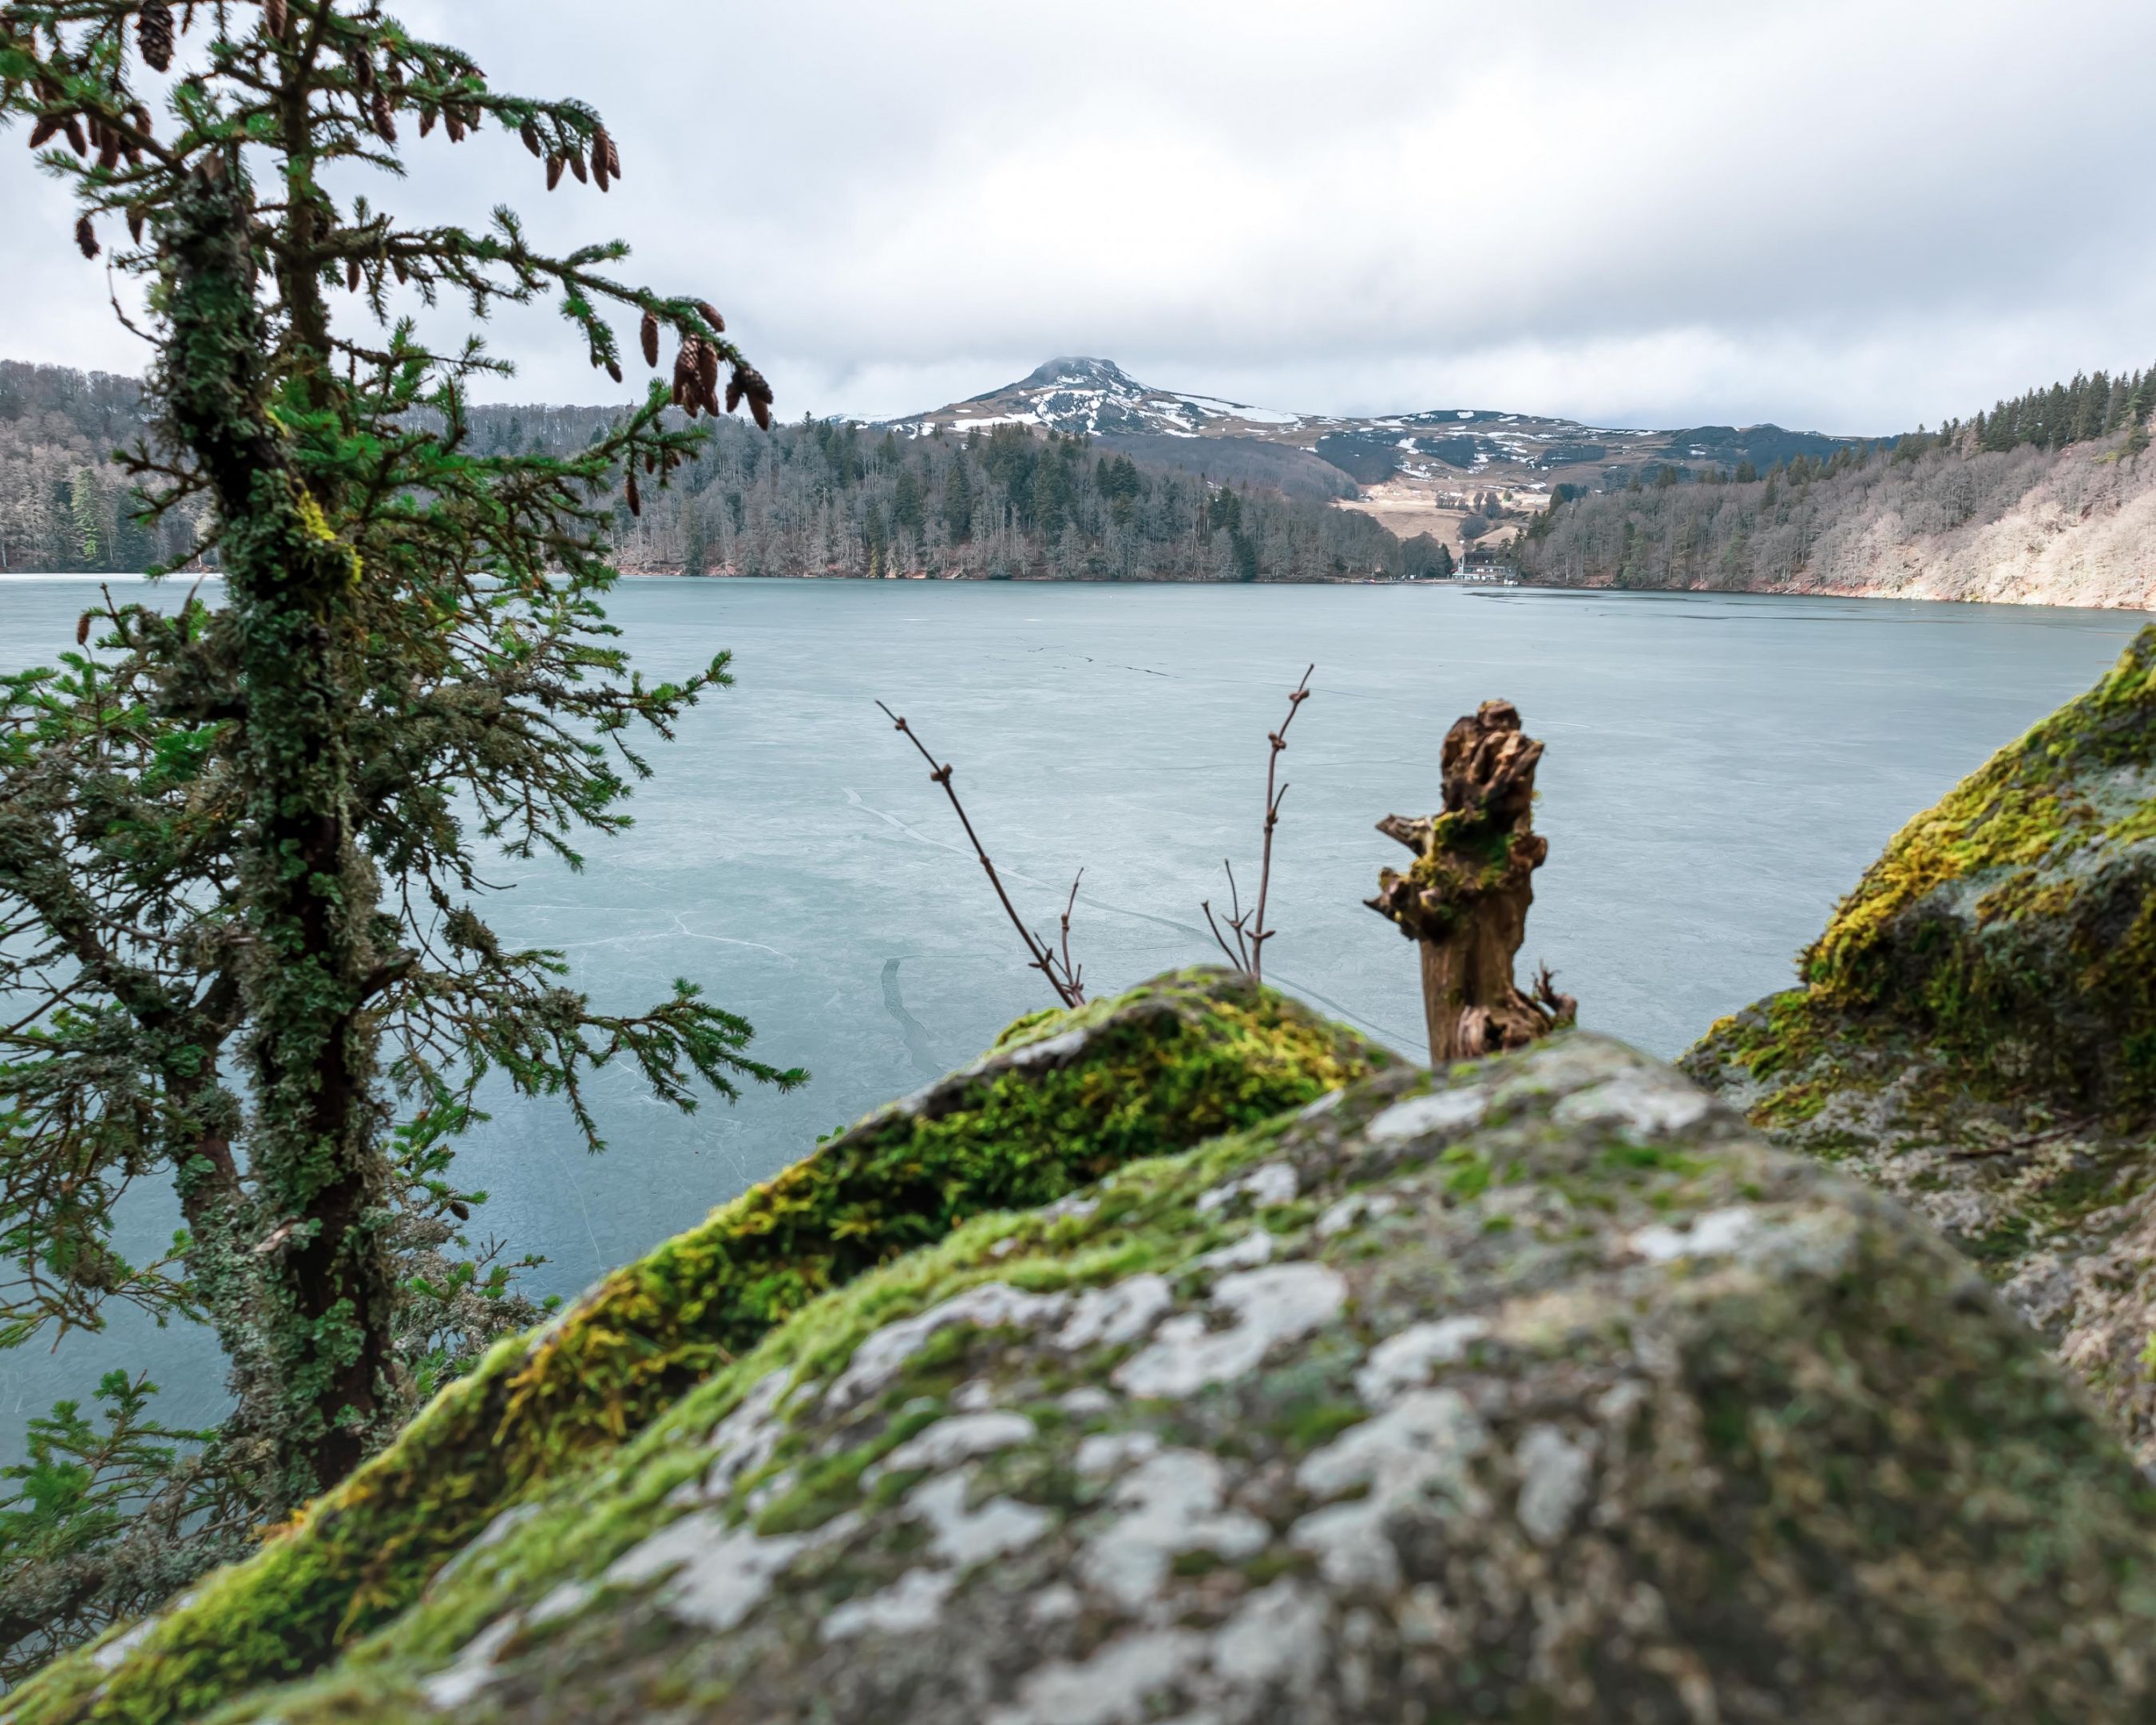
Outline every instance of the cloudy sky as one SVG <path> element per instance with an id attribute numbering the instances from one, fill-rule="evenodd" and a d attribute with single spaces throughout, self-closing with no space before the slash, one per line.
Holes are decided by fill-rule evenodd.
<path id="1" fill-rule="evenodd" d="M 407 0 L 407 22 L 469 46 L 502 86 L 592 100 L 617 133 L 626 177 L 609 198 L 568 182 L 550 198 L 521 148 L 491 132 L 454 150 L 439 132 L 417 148 L 403 207 L 418 216 L 473 218 L 506 198 L 551 239 L 628 238 L 643 280 L 714 299 L 778 389 L 781 411 L 896 415 L 996 387 L 1059 352 L 1106 355 L 1146 381 L 1274 406 L 1344 413 L 1476 405 L 1640 424 L 1763 421 L 1858 434 L 1932 423 L 2064 373 L 2156 362 L 2156 8 L 2142 0 L 1807 0 L 1805 4 L 1455 5 L 1441 0 Z M 73 254 L 69 208 L 16 144 L 0 152 L 0 355 L 134 370 L 140 356 L 113 327 L 101 270 Z M 510 395 L 591 401 L 619 393 L 584 366 L 554 316 L 503 321 L 495 340 L 521 367 Z"/>

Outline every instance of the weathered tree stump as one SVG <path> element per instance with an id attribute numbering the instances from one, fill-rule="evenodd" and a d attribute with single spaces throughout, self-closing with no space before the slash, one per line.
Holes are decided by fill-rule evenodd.
<path id="1" fill-rule="evenodd" d="M 1512 971 L 1532 899 L 1532 874 L 1547 858 L 1547 840 L 1531 829 L 1535 775 L 1544 744 L 1524 735 L 1517 708 L 1505 701 L 1490 701 L 1450 728 L 1441 754 L 1443 812 L 1431 818 L 1385 817 L 1378 828 L 1418 854 L 1407 873 L 1382 870 L 1378 896 L 1366 901 L 1418 943 L 1432 1065 L 1524 1045 L 1575 1019 L 1576 1001 L 1556 992 L 1546 968 L 1538 976 L 1532 995 L 1517 987 Z"/>

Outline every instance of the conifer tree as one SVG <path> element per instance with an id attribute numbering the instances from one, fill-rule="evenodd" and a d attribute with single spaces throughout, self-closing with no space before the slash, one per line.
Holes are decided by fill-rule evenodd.
<path id="1" fill-rule="evenodd" d="M 106 1522 L 54 1564 L 0 1572 L 0 1624 L 39 1619 L 55 1640 L 134 1608 L 219 1549 L 184 1550 L 188 1529 L 271 1521 L 350 1470 L 439 1374 L 520 1307 L 457 1240 L 474 1200 L 454 1179 L 449 1153 L 485 1076 L 553 1096 L 598 1148 L 583 1086 L 594 1068 L 623 1059 L 677 1106 L 747 1080 L 798 1081 L 747 1055 L 750 1027 L 684 981 L 643 1014 L 601 1014 L 567 982 L 560 955 L 507 946 L 481 915 L 485 856 L 578 858 L 578 834 L 618 832 L 630 785 L 649 770 L 636 734 L 662 736 L 727 676 L 724 655 L 683 681 L 649 683 L 631 670 L 602 611 L 611 495 L 667 476 L 696 446 L 688 418 L 747 403 L 767 426 L 771 393 L 701 298 L 654 293 L 615 277 L 619 242 L 547 253 L 504 207 L 486 229 L 409 224 L 341 187 L 372 167 L 386 179 L 490 124 L 521 138 L 546 185 L 608 187 L 624 164 L 590 107 L 498 91 L 467 52 L 419 39 L 365 0 L 278 0 L 177 7 L 156 0 L 59 0 L 0 6 L 0 108 L 76 196 L 80 249 L 147 284 L 154 434 L 124 456 L 152 518 L 208 501 L 224 603 L 98 607 L 61 665 L 0 680 L 0 1240 L 18 1272 L 0 1294 L 0 1343 L 99 1326 L 114 1304 L 210 1324 L 228 1358 L 235 1410 L 194 1475 L 245 1513 L 207 1522 L 182 1505 L 147 1557 Z M 400 306 L 447 295 L 488 310 L 553 295 L 593 365 L 622 376 L 613 314 L 633 318 L 648 363 L 675 343 L 671 379 L 573 456 L 475 451 L 465 404 L 474 379 L 504 370 L 478 343 L 430 350 Z M 115 1209 L 131 1185 L 155 1179 L 177 1193 L 185 1229 L 154 1262 L 130 1262 L 115 1244 Z"/>

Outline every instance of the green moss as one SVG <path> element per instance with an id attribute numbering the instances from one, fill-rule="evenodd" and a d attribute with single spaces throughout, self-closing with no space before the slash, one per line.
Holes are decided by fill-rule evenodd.
<path id="1" fill-rule="evenodd" d="M 2117 931 L 2156 902 L 2145 868 L 2126 866 L 2129 848 L 2156 837 L 2156 799 L 2146 795 L 2146 777 L 2156 766 L 2156 629 L 2144 629 L 2104 680 L 2001 752 L 1897 835 L 1802 958 L 1802 973 L 1817 999 L 1842 1010 L 1885 1009 L 1974 1050 L 2016 1024 L 2070 1015 L 2076 987 L 2128 1038 L 2156 1027 L 2147 998 L 2146 952 L 2126 952 Z"/>
<path id="2" fill-rule="evenodd" d="M 444 1563 L 521 1496 L 585 1457 L 610 1450 L 824 1292 L 949 1234 L 971 1215 L 1047 1204 L 1121 1166 L 1253 1125 L 1389 1063 L 1383 1051 L 1241 977 L 1207 971 L 1178 973 L 1075 1011 L 1033 1014 L 1005 1033 L 992 1060 L 948 1077 L 910 1105 L 882 1110 L 604 1281 L 549 1327 L 495 1348 L 474 1373 L 446 1389 L 382 1451 L 247 1563 L 210 1578 L 156 1630 L 143 1654 L 109 1675 L 82 1653 L 57 1662 L 13 1697 L 12 1725 L 111 1720 L 145 1725 L 194 1717 L 240 1690 L 305 1673 L 411 1604 Z M 1074 1033 L 1081 1045 L 1028 1061 L 1024 1050 Z"/>
<path id="3" fill-rule="evenodd" d="M 2102 681 L 2007 747 L 1901 830 L 1799 961 L 1804 985 L 1715 1024 L 1686 1066 L 1712 1083 L 1740 1071 L 1762 1090 L 1751 1103 L 1753 1121 L 1768 1130 L 1798 1133 L 1851 1090 L 1875 1090 L 1897 1076 L 1890 1050 L 1918 1051 L 1963 1096 L 1988 1103 L 2059 1102 L 2078 1112 L 2137 1113 L 2156 1101 L 2156 629 L 2144 629 Z"/>

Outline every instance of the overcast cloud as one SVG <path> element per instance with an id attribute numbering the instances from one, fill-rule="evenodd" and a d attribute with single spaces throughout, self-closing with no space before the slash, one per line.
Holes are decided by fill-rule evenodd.
<path id="1" fill-rule="evenodd" d="M 506 198 L 548 239 L 628 238 L 642 280 L 713 298 L 778 388 L 782 411 L 895 415 L 995 387 L 1059 352 L 1109 356 L 1145 381 L 1283 408 L 1356 413 L 1476 405 L 1646 425 L 1764 420 L 1832 431 L 1880 432 L 1937 420 L 2074 370 L 2156 362 L 2156 8 L 2142 0 L 1484 6 L 1345 0 L 1045 3 L 664 0 L 418 0 L 407 21 L 470 47 L 504 87 L 591 99 L 618 136 L 626 177 L 608 198 L 568 181 L 552 198 L 513 139 L 418 144 L 403 207 L 416 216 L 473 219 Z M 135 371 L 141 352 L 112 326 L 102 270 L 74 254 L 64 193 L 34 174 L 16 136 L 0 153 L 0 222 L 8 282 L 0 355 Z M 495 341 L 521 368 L 507 396 L 589 402 L 614 395 L 548 314 L 502 321 Z"/>

